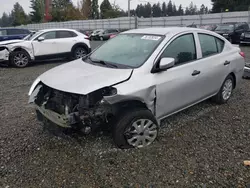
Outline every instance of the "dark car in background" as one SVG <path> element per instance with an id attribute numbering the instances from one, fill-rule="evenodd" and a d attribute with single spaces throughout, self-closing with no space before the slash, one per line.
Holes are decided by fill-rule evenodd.
<path id="1" fill-rule="evenodd" d="M 101 41 L 106 40 L 110 40 L 108 39 L 112 38 L 118 34 L 119 34 L 119 31 L 116 29 L 107 29 L 99 33 L 99 38 Z"/>
<path id="2" fill-rule="evenodd" d="M 247 30 L 249 31 L 245 31 L 244 34 L 243 32 L 240 38 L 240 44 L 243 45 L 248 44 L 249 46 L 250 42 L 250 30 Z"/>
<path id="3" fill-rule="evenodd" d="M 26 29 L 10 28 L 1 28 L 0 31 L 0 41 L 12 40 L 17 39 L 22 39 L 31 33 L 30 32 L 30 31 Z"/>
<path id="4" fill-rule="evenodd" d="M 215 30 L 215 32 L 223 36 L 224 37 L 232 43 L 240 43 L 240 39 L 243 32 L 244 33 L 249 30 L 249 25 L 245 22 L 240 23 L 236 22 L 229 22 L 231 23 L 226 23 L 218 25 L 218 26 Z"/>
<path id="5" fill-rule="evenodd" d="M 93 32 L 93 30 L 89 29 L 82 29 L 78 30 L 78 31 L 87 36 L 90 36 Z"/>
<path id="6" fill-rule="evenodd" d="M 119 31 L 116 29 L 100 29 L 93 31 L 93 32 L 90 37 L 92 41 L 93 40 L 101 40 L 101 41 L 110 39 L 111 38 L 112 38 L 118 34 L 119 34 Z"/>

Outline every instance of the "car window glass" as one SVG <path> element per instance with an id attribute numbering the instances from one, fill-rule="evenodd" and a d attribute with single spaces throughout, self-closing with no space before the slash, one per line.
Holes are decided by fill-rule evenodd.
<path id="1" fill-rule="evenodd" d="M 223 51 L 225 43 L 224 41 L 218 38 L 215 38 L 216 40 L 218 51 L 218 53 L 221 53 Z"/>
<path id="2" fill-rule="evenodd" d="M 46 33 L 41 35 L 40 37 L 44 37 L 44 39 L 55 39 L 56 37 L 56 32 L 54 31 L 50 32 L 48 32 Z"/>
<path id="3" fill-rule="evenodd" d="M 201 46 L 202 52 L 202 56 L 205 57 L 218 53 L 217 44 L 215 38 L 215 37 L 209 35 L 203 34 L 199 34 L 199 38 Z"/>
<path id="4" fill-rule="evenodd" d="M 8 35 L 18 35 L 25 34 L 24 31 L 25 30 L 19 29 L 10 29 L 7 31 Z"/>
<path id="5" fill-rule="evenodd" d="M 75 36 L 73 32 L 67 31 L 58 31 L 58 35 L 57 38 L 70 38 Z"/>
<path id="6" fill-rule="evenodd" d="M 102 45 L 95 51 L 93 53 L 90 57 L 91 59 L 96 61 L 97 60 L 99 61 L 110 62 L 117 65 L 121 65 L 133 67 L 135 68 L 141 66 L 148 58 L 163 39 L 163 36 L 154 35 L 132 34 L 121 34 L 109 41 Z"/>
<path id="7" fill-rule="evenodd" d="M 0 36 L 6 36 L 7 35 L 7 31 L 5 30 L 0 30 Z"/>
<path id="8" fill-rule="evenodd" d="M 161 57 L 170 57 L 175 59 L 175 65 L 183 64 L 184 63 L 197 59 L 196 52 L 196 48 L 193 34 L 188 34 L 181 36 L 176 39 L 166 48 Z"/>

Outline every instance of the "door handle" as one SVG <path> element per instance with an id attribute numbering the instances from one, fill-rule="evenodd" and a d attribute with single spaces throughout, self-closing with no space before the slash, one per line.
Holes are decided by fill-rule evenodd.
<path id="1" fill-rule="evenodd" d="M 192 76 L 195 76 L 200 74 L 201 72 L 197 70 L 195 70 L 192 74 Z"/>
<path id="2" fill-rule="evenodd" d="M 232 62 L 228 61 L 225 61 L 224 66 L 225 64 L 225 66 L 230 64 Z"/>

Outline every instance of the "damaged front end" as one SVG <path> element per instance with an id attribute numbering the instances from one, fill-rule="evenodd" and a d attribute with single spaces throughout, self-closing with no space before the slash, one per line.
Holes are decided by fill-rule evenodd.
<path id="1" fill-rule="evenodd" d="M 82 95 L 64 92 L 49 87 L 41 82 L 37 84 L 37 85 L 33 91 L 30 95 L 29 103 L 33 103 L 37 111 L 39 120 L 43 120 L 44 118 L 62 127 L 67 128 L 74 128 L 79 129 L 86 133 L 93 131 L 98 128 L 102 125 L 107 124 L 113 115 L 113 110 L 111 105 L 104 100 L 103 96 L 111 96 L 116 94 L 116 89 L 111 87 L 106 87 L 93 92 L 86 95 Z"/>

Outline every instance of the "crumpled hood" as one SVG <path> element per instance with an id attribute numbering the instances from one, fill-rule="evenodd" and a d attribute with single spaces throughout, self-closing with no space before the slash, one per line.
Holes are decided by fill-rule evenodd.
<path id="1" fill-rule="evenodd" d="M 17 40 L 9 40 L 0 42 L 0 45 L 7 45 L 21 42 L 24 40 L 15 39 Z"/>
<path id="2" fill-rule="evenodd" d="M 84 62 L 80 59 L 79 59 L 72 62 L 61 65 L 50 70 L 41 75 L 39 78 L 44 84 L 52 88 L 62 91 L 72 93 L 85 95 L 101 88 L 113 85 L 126 80 L 131 76 L 132 69 L 117 69 L 95 65 Z"/>

